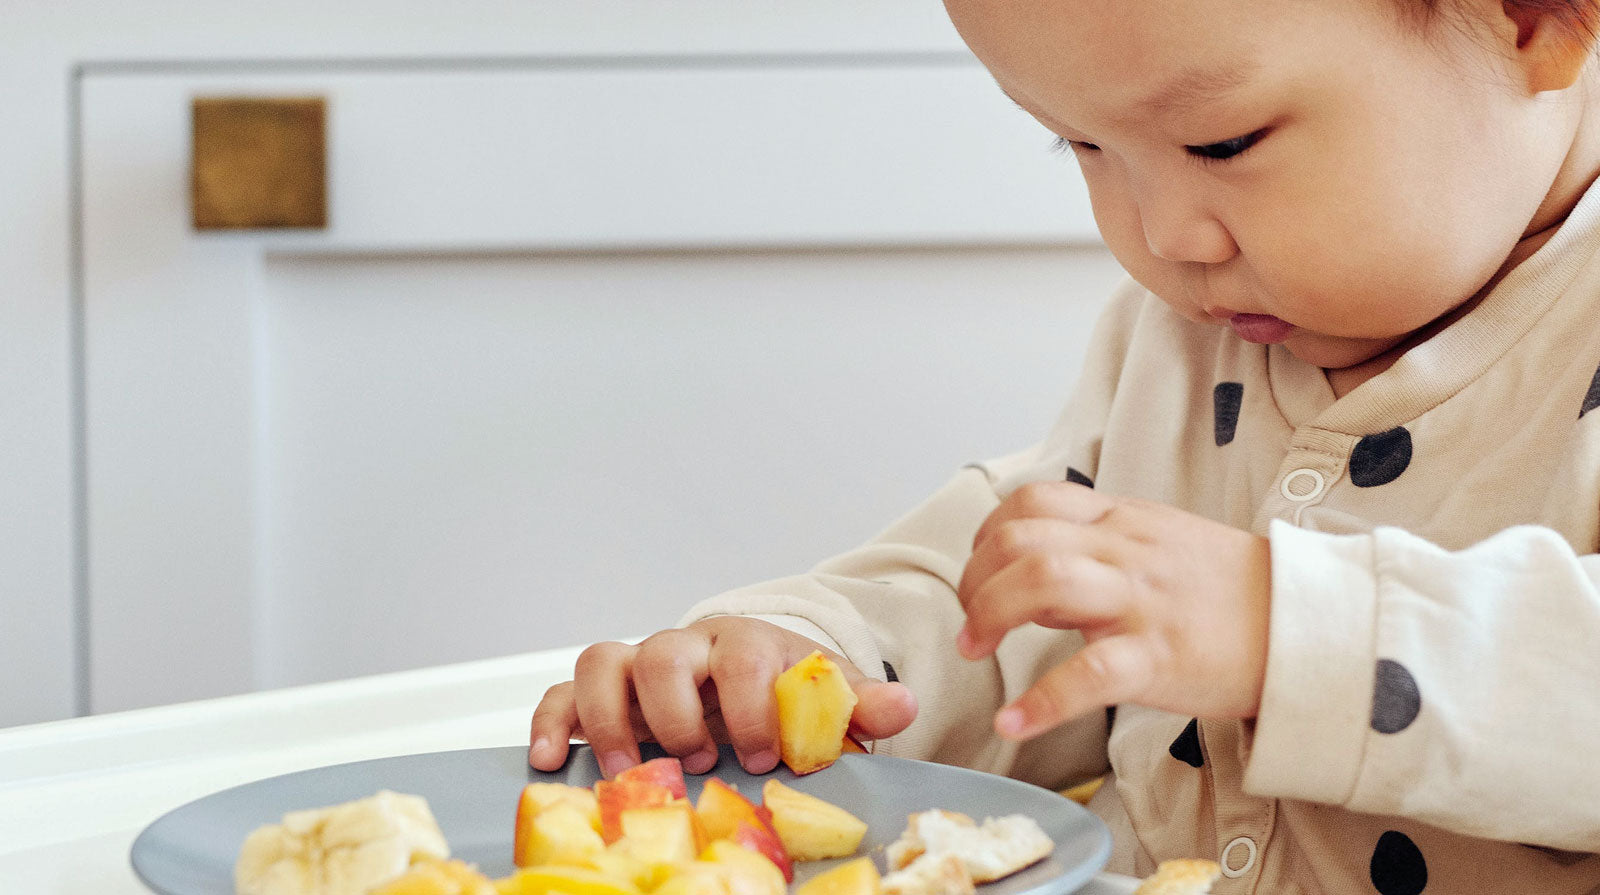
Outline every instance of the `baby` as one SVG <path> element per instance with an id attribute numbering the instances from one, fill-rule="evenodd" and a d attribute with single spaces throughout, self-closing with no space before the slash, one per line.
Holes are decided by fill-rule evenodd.
<path id="1" fill-rule="evenodd" d="M 731 742 L 752 773 L 775 766 L 772 678 L 820 644 L 848 670 L 860 699 L 851 725 L 882 752 L 974 767 L 1054 787 L 1110 773 L 1090 805 L 1114 830 L 1113 870 L 1144 875 L 1166 857 L 1213 857 L 1224 868 L 1216 892 L 1436 894 L 1600 892 L 1600 771 L 1588 753 L 1600 706 L 1586 698 L 1600 676 L 1600 419 L 1600 243 L 1600 128 L 1591 61 L 1600 6 L 1593 0 L 946 0 L 952 21 L 1004 93 L 1058 137 L 1085 175 L 1100 231 L 1131 279 L 1112 296 L 1066 412 L 1039 446 L 969 468 L 872 542 L 802 575 L 718 595 L 638 645 L 598 644 L 581 654 L 574 680 L 550 689 L 533 715 L 531 765 L 559 767 L 571 736 L 589 740 L 608 774 L 637 761 L 637 741 L 657 740 L 695 773 L 711 767 L 716 741 Z"/>

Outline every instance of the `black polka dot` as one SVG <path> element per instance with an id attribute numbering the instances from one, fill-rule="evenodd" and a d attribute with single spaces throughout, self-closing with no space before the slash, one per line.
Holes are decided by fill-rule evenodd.
<path id="1" fill-rule="evenodd" d="M 1418 895 L 1425 889 L 1427 882 L 1427 867 L 1422 853 L 1409 837 L 1397 831 L 1387 831 L 1380 836 L 1371 858 L 1369 869 L 1372 884 L 1380 895 Z"/>
<path id="2" fill-rule="evenodd" d="M 1066 471 L 1065 477 L 1065 481 L 1081 485 L 1090 488 L 1094 488 L 1094 483 L 1092 479 L 1076 468 L 1069 466 Z"/>
<path id="3" fill-rule="evenodd" d="M 1376 669 L 1371 718 L 1371 727 L 1379 733 L 1392 734 L 1404 730 L 1414 721 L 1420 712 L 1421 700 L 1419 688 L 1413 676 L 1402 664 L 1390 659 L 1378 659 Z"/>
<path id="4" fill-rule="evenodd" d="M 1216 446 L 1228 445 L 1234 438 L 1242 404 L 1243 384 L 1236 382 L 1223 382 L 1216 385 L 1213 392 L 1214 414 L 1214 436 Z"/>
<path id="5" fill-rule="evenodd" d="M 1596 372 L 1592 379 L 1585 396 L 1579 414 L 1580 419 L 1588 412 L 1600 406 L 1600 368 Z"/>
<path id="6" fill-rule="evenodd" d="M 898 678 L 897 674 L 893 666 L 887 661 L 883 661 L 882 664 L 885 676 L 887 682 L 897 682 Z"/>
<path id="7" fill-rule="evenodd" d="M 1169 753 L 1176 759 L 1196 768 L 1203 767 L 1204 761 L 1199 736 L 1198 719 L 1192 719 L 1183 731 L 1172 743 L 1169 747 Z"/>
<path id="8" fill-rule="evenodd" d="M 1408 430 L 1403 427 L 1397 427 L 1386 431 L 1365 436 L 1358 441 L 1353 450 L 1349 462 L 1350 481 L 1358 487 L 1371 487 L 1388 483 L 1399 477 L 1407 468 L 1412 457 L 1412 439 Z"/>

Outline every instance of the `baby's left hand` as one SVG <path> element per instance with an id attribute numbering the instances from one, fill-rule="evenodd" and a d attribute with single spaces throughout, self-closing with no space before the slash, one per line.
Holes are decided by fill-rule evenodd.
<path id="1" fill-rule="evenodd" d="M 990 656 L 1008 631 L 1029 621 L 1051 628 L 1081 630 L 1089 645 L 1051 670 L 996 716 L 996 731 L 1012 739 L 1029 738 L 1074 717 L 1105 706 L 1128 702 L 1199 717 L 1255 717 L 1265 677 L 1270 595 L 1268 540 L 1163 504 L 1108 496 L 1076 484 L 1047 482 L 1025 485 L 1002 503 L 981 526 L 957 594 L 968 615 L 957 646 L 969 660 Z"/>

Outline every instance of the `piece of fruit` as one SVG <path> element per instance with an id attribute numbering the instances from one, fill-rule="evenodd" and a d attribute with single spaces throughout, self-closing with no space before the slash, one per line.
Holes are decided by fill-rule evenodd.
<path id="1" fill-rule="evenodd" d="M 797 887 L 795 895 L 879 895 L 881 888 L 881 878 L 871 858 L 862 857 L 838 865 L 814 877 Z"/>
<path id="2" fill-rule="evenodd" d="M 611 844 L 621 837 L 620 814 L 625 810 L 652 807 L 668 804 L 675 799 L 669 786 L 649 780 L 635 779 L 598 780 L 594 785 L 601 821 L 601 833 L 604 843 Z"/>
<path id="3" fill-rule="evenodd" d="M 328 807 L 285 813 L 280 824 L 263 826 L 252 832 L 243 843 L 235 868 L 235 887 L 238 895 L 299 895 L 329 891 L 362 891 L 404 875 L 415 857 L 449 858 L 449 847 L 423 797 L 382 790 L 373 796 Z"/>
<path id="4" fill-rule="evenodd" d="M 591 788 L 559 783 L 536 782 L 525 785 L 519 801 L 519 815 L 525 811 L 543 810 L 558 804 L 570 804 L 586 817 L 597 833 L 601 830 L 598 805 L 595 793 Z"/>
<path id="5" fill-rule="evenodd" d="M 748 799 L 734 787 L 715 777 L 706 777 L 695 809 L 708 840 L 729 839 L 741 823 L 760 825 L 766 823 L 759 811 L 759 806 Z"/>
<path id="6" fill-rule="evenodd" d="M 701 854 L 700 862 L 713 864 L 722 869 L 730 895 L 787 895 L 786 879 L 782 872 L 768 857 L 730 840 L 720 839 L 711 842 Z"/>
<path id="7" fill-rule="evenodd" d="M 625 852 L 622 848 L 614 847 L 600 852 L 569 858 L 558 863 L 590 868 L 614 879 L 628 882 L 644 891 L 649 891 L 668 875 L 672 868 L 646 862 Z"/>
<path id="8" fill-rule="evenodd" d="M 586 815 L 568 801 L 558 801 L 542 809 L 525 796 L 519 803 L 513 842 L 513 862 L 518 868 L 541 864 L 569 862 L 579 856 L 605 851 L 606 845 Z"/>
<path id="9" fill-rule="evenodd" d="M 641 890 L 630 881 L 615 878 L 599 871 L 584 867 L 560 865 L 540 865 L 533 867 L 519 869 L 510 876 L 494 882 L 499 895 L 591 895 L 641 895 Z"/>
<path id="10" fill-rule="evenodd" d="M 622 835 L 617 844 L 624 846 L 626 852 L 648 863 L 687 863 L 695 860 L 705 845 L 705 835 L 701 830 L 693 810 L 687 801 L 675 801 L 665 805 L 651 807 L 626 809 L 620 813 L 620 826 Z"/>
<path id="11" fill-rule="evenodd" d="M 458 860 L 441 861 L 423 860 L 416 863 L 402 876 L 369 890 L 368 895 L 497 895 L 493 882 L 472 866 Z"/>
<path id="12" fill-rule="evenodd" d="M 867 831 L 867 824 L 844 809 L 815 796 L 792 788 L 772 777 L 763 786 L 763 804 L 770 810 L 775 830 L 791 858 L 795 860 L 806 861 L 845 857 L 855 853 Z"/>
<path id="13" fill-rule="evenodd" d="M 780 754 L 784 763 L 797 775 L 808 774 L 829 766 L 840 756 L 857 698 L 838 666 L 816 650 L 779 675 L 775 682 L 775 688 L 780 738 Z"/>
<path id="14" fill-rule="evenodd" d="M 786 883 L 794 881 L 793 860 L 784 848 L 781 840 L 769 823 L 761 824 L 742 823 L 736 828 L 729 841 L 762 855 L 780 871 Z"/>
<path id="15" fill-rule="evenodd" d="M 732 895 L 726 874 L 713 864 L 697 864 L 684 867 L 661 882 L 658 886 L 651 890 L 650 895 Z"/>
<path id="16" fill-rule="evenodd" d="M 628 781 L 643 781 L 657 784 L 665 787 L 672 793 L 673 798 L 687 798 L 686 783 L 680 759 L 668 756 L 654 759 L 630 767 L 618 773 L 614 779 L 619 782 Z"/>

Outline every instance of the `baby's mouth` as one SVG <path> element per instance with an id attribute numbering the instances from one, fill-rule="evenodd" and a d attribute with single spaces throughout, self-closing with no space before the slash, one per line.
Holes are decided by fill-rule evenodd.
<path id="1" fill-rule="evenodd" d="M 1236 313 L 1227 319 L 1228 324 L 1239 337 L 1248 342 L 1259 344 L 1276 344 L 1287 340 L 1295 328 L 1292 324 L 1271 315 L 1244 313 Z"/>

